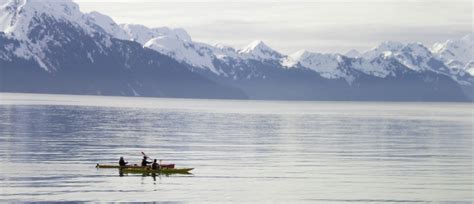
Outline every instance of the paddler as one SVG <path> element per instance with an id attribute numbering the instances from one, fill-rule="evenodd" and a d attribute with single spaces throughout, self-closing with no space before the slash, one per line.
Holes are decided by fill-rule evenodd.
<path id="1" fill-rule="evenodd" d="M 127 161 L 126 163 L 123 157 L 122 157 L 120 157 L 119 162 L 120 167 L 122 167 L 127 166 L 125 165 L 129 163 Z"/>
<path id="2" fill-rule="evenodd" d="M 154 162 L 152 164 L 152 169 L 155 170 L 159 169 L 160 168 L 160 164 L 157 163 L 157 159 L 154 159 Z"/>
<path id="3" fill-rule="evenodd" d="M 148 164 L 153 163 L 148 161 L 147 160 L 148 157 L 146 156 L 144 156 L 142 160 L 141 166 L 144 167 L 146 167 Z"/>

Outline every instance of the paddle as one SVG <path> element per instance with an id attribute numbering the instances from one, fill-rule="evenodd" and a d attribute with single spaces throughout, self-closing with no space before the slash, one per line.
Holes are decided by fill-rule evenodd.
<path id="1" fill-rule="evenodd" d="M 153 158 L 151 158 L 143 152 L 141 152 L 142 155 L 147 158 L 151 159 Z"/>
<path id="2" fill-rule="evenodd" d="M 143 152 L 140 153 L 147 158 L 148 158 L 152 159 L 148 156 Z M 161 161 L 163 160 L 159 160 L 159 164 L 161 167 Z"/>
<path id="3" fill-rule="evenodd" d="M 141 152 L 142 155 L 148 158 L 151 158 L 144 153 L 144 152 Z"/>

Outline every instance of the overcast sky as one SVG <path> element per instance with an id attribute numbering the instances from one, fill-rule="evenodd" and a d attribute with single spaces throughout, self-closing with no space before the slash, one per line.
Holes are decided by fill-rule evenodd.
<path id="1" fill-rule="evenodd" d="M 420 42 L 429 45 L 437 41 L 444 41 L 450 38 L 457 38 L 472 32 L 473 28 L 472 23 L 474 16 L 472 8 L 474 3 L 470 0 L 315 0 L 308 1 L 294 0 L 282 0 L 278 1 L 262 0 L 219 0 L 198 1 L 194 0 L 75 0 L 84 12 L 97 11 L 110 16 L 118 23 L 128 23 L 141 24 L 151 27 L 180 27 L 186 29 L 195 41 L 203 42 L 211 44 L 220 43 L 240 48 L 257 39 L 263 40 L 268 45 L 285 54 L 289 54 L 298 50 L 304 49 L 316 52 L 337 52 L 344 53 L 353 48 L 363 51 L 372 47 L 383 41 Z"/>

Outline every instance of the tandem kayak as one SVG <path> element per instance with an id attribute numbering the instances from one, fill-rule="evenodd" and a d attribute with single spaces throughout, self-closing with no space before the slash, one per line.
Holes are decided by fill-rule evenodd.
<path id="1" fill-rule="evenodd" d="M 145 174 L 149 173 L 164 174 L 190 174 L 190 171 L 194 169 L 195 168 L 164 168 L 158 169 L 142 168 L 121 168 L 120 170 L 124 173 L 132 173 Z"/>
<path id="2" fill-rule="evenodd" d="M 106 164 L 98 164 L 97 163 L 96 168 L 134 168 L 139 169 L 150 168 L 148 167 L 144 167 L 136 164 L 132 165 L 127 165 L 124 167 L 118 166 L 120 165 Z M 160 167 L 163 168 L 168 168 L 172 169 L 175 168 L 175 164 L 161 164 Z"/>

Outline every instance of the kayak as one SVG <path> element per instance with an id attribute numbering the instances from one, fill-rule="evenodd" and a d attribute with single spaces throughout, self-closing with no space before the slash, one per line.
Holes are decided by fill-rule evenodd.
<path id="1" fill-rule="evenodd" d="M 96 168 L 136 168 L 138 169 L 149 168 L 149 166 L 147 167 L 143 167 L 139 165 L 136 164 L 132 165 L 127 165 L 123 167 L 119 166 L 120 165 L 106 164 L 98 164 L 97 163 Z M 163 164 L 159 166 L 162 168 L 171 168 L 171 169 L 175 168 L 175 164 Z"/>
<path id="2" fill-rule="evenodd" d="M 159 169 L 143 168 L 121 168 L 120 170 L 124 173 L 134 173 L 145 174 L 149 173 L 164 174 L 190 174 L 190 171 L 194 169 L 195 168 L 163 168 Z"/>

